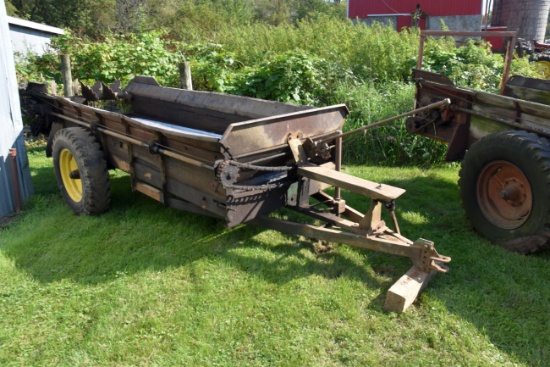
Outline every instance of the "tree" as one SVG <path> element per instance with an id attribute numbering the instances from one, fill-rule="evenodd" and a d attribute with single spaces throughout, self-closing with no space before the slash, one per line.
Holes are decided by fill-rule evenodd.
<path id="1" fill-rule="evenodd" d="M 11 16 L 12 15 L 32 21 L 62 28 L 67 28 L 77 34 L 97 35 L 105 32 L 111 29 L 114 17 L 110 9 L 114 9 L 115 0 L 83 0 L 79 1 L 69 0 L 8 0 L 6 4 Z"/>
<path id="2" fill-rule="evenodd" d="M 493 10 L 491 26 L 506 26 L 509 31 L 518 30 L 518 36 L 529 41 L 536 40 L 542 43 L 544 40 L 550 7 L 550 0 L 495 0 Z"/>

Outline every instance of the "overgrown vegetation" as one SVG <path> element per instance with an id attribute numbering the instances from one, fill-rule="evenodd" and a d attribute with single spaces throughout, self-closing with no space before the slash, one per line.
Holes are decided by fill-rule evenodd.
<path id="1" fill-rule="evenodd" d="M 413 109 L 414 88 L 409 82 L 411 68 L 415 66 L 418 49 L 418 31 L 414 29 L 397 32 L 391 27 L 378 24 L 369 27 L 330 15 L 317 13 L 313 16 L 275 25 L 264 22 L 224 23 L 216 25 L 216 33 L 203 32 L 202 38 L 188 34 L 175 37 L 174 32 L 162 31 L 106 35 L 98 42 L 71 34 L 60 37 L 54 42 L 54 52 L 40 57 L 32 57 L 18 65 L 21 78 L 53 79 L 61 83 L 57 52 L 71 53 L 74 77 L 89 83 L 98 80 L 109 82 L 119 79 L 126 83 L 136 75 L 153 75 L 162 85 L 179 86 L 178 64 L 184 60 L 191 61 L 194 89 L 228 93 L 293 103 L 320 106 L 345 102 L 352 110 L 345 129 L 354 128 Z M 493 55 L 485 44 L 478 44 L 471 41 L 457 48 L 453 40 L 429 40 L 425 48 L 425 68 L 447 74 L 456 84 L 492 91 L 498 90 L 503 63 L 501 55 Z M 402 121 L 393 126 L 387 127 L 351 139 L 345 145 L 344 158 L 355 161 L 396 165 L 411 164 L 426 166 L 442 161 L 444 149 L 439 143 L 406 134 Z M 513 70 L 524 75 L 534 75 L 535 71 L 523 60 L 515 60 Z"/>

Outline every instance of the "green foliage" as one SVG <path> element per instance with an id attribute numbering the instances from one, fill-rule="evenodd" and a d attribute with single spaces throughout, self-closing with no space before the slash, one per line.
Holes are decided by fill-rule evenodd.
<path id="1" fill-rule="evenodd" d="M 299 0 L 296 5 L 296 20 L 302 20 L 307 18 L 314 19 L 324 15 L 327 15 L 331 17 L 336 18 L 344 19 L 346 16 L 346 4 L 341 2 L 328 1 L 322 0 Z"/>
<path id="2" fill-rule="evenodd" d="M 424 67 L 428 70 L 445 74 L 457 85 L 467 86 L 478 89 L 493 90 L 498 90 L 500 79 L 500 75 L 496 72 L 502 65 L 502 57 L 492 54 L 486 43 L 479 45 L 472 40 L 468 40 L 466 44 L 460 47 L 456 47 L 448 42 L 438 42 L 432 39 L 426 45 L 424 55 Z"/>
<path id="3" fill-rule="evenodd" d="M 202 44 L 202 43 L 184 47 L 185 53 L 191 64 L 193 83 L 193 87 L 198 90 L 215 91 L 225 93 L 230 93 L 233 89 L 232 85 L 235 74 L 243 65 L 236 60 L 234 54 L 225 50 L 222 45 L 213 43 Z"/>
<path id="4" fill-rule="evenodd" d="M 53 41 L 52 46 L 62 53 L 70 53 L 72 60 L 73 77 L 82 80 L 99 80 L 109 83 L 115 80 L 121 80 L 125 83 L 137 75 L 155 76 L 161 84 L 170 85 L 176 85 L 179 77 L 177 64 L 183 60 L 181 54 L 174 52 L 169 52 L 169 48 L 174 46 L 173 42 L 162 38 L 163 32 L 152 31 L 138 34 L 119 35 L 106 37 L 102 42 L 94 42 L 86 43 L 81 39 L 70 34 L 59 37 Z M 60 75 L 56 73 L 56 81 L 61 82 Z"/>
<path id="5" fill-rule="evenodd" d="M 253 67 L 246 68 L 240 77 L 235 78 L 234 86 L 232 92 L 241 95 L 286 102 L 310 105 L 324 105 L 332 94 L 332 87 L 339 80 L 353 79 L 352 74 L 342 68 L 323 59 L 309 56 L 303 52 L 288 51 L 279 55 L 266 58 Z"/>
<path id="6" fill-rule="evenodd" d="M 110 13 L 115 9 L 116 0 L 72 1 L 74 0 L 13 0 L 7 2 L 7 6 L 11 13 L 21 18 L 62 28 L 67 28 L 78 34 L 85 34 L 89 36 L 96 36 L 102 34 L 109 30 L 108 26 L 112 24 L 112 17 Z"/>
<path id="7" fill-rule="evenodd" d="M 409 78 L 410 68 L 414 66 L 418 49 L 418 35 L 417 31 L 397 32 L 391 27 L 380 24 L 368 27 L 363 23 L 355 24 L 350 20 L 340 20 L 326 16 L 320 16 L 313 20 L 305 19 L 295 25 L 287 24 L 276 26 L 264 24 L 254 24 L 249 26 L 220 29 L 215 38 L 218 43 L 223 44 L 225 48 L 234 52 L 237 58 L 247 65 L 251 65 L 262 59 L 267 55 L 278 54 L 297 50 L 301 50 L 309 55 L 321 58 L 350 70 L 359 79 L 380 81 L 405 80 Z"/>
<path id="8" fill-rule="evenodd" d="M 220 28 L 230 28 L 260 22 L 274 25 L 291 24 L 306 18 L 314 18 L 322 14 L 337 18 L 344 18 L 346 10 L 345 2 L 337 1 L 313 0 L 105 0 L 83 1 L 61 0 L 7 0 L 6 4 L 9 13 L 27 19 L 69 29 L 80 36 L 103 37 L 113 32 L 126 34 L 144 32 L 167 28 L 175 36 L 192 42 L 201 40 L 206 35 L 214 35 Z"/>
<path id="9" fill-rule="evenodd" d="M 16 6 L 12 4 L 10 0 L 5 0 L 5 2 L 6 12 L 8 16 L 19 17 L 20 17 L 19 11 Z"/>
<path id="10" fill-rule="evenodd" d="M 469 40 L 463 45 L 459 47 L 455 46 L 454 41 L 447 39 L 437 40 L 429 39 L 425 47 L 423 63 L 423 67 L 428 70 L 445 74 L 457 85 L 489 91 L 496 93 L 500 90 L 500 86 L 504 64 L 503 55 L 493 54 L 490 49 L 490 44 L 483 41 L 477 41 Z M 517 58 L 512 62 L 511 71 L 511 75 L 518 74 L 526 76 L 540 76 L 535 66 L 529 63 L 527 58 Z"/>
<path id="11" fill-rule="evenodd" d="M 344 161 L 360 164 L 366 162 L 373 165 L 404 165 L 429 166 L 443 161 L 446 150 L 446 145 L 417 135 L 413 135 L 406 132 L 404 118 L 383 126 L 349 136 L 344 143 Z M 334 92 L 333 103 L 345 103 L 351 111 L 346 121 L 345 127 L 346 131 L 386 119 L 414 109 L 414 85 L 397 82 L 389 82 L 382 84 L 366 83 L 359 85 L 351 85 L 347 83 L 340 83 Z"/>
<path id="12" fill-rule="evenodd" d="M 29 81 L 44 82 L 54 80 L 59 83 L 61 83 L 61 64 L 58 56 L 53 53 L 46 53 L 46 54 L 39 56 L 35 54 L 30 54 L 25 58 L 17 60 L 16 67 L 17 78 L 19 82 L 25 82 Z"/>
<path id="13" fill-rule="evenodd" d="M 543 78 L 543 73 L 540 69 L 538 64 L 530 61 L 529 57 L 516 57 L 511 61 L 510 75 L 520 75 L 528 77 L 537 78 Z"/>

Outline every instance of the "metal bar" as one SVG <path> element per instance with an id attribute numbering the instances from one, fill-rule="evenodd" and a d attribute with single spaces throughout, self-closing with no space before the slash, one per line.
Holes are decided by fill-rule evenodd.
<path id="1" fill-rule="evenodd" d="M 245 162 L 248 164 L 256 164 L 270 160 L 283 157 L 288 155 L 287 151 L 282 153 L 276 154 L 274 155 L 256 159 L 251 161 Z M 236 157 L 235 159 L 237 159 Z"/>
<path id="2" fill-rule="evenodd" d="M 203 163 L 197 160 L 188 157 L 183 155 L 164 148 L 158 147 L 157 151 L 160 153 L 182 161 L 195 166 L 208 169 L 214 171 L 214 167 Z M 96 125 L 94 129 L 103 133 L 110 136 L 115 137 L 130 143 L 148 148 L 151 146 L 148 143 L 128 136 L 123 134 L 118 133 Z M 87 128 L 92 128 L 92 124 L 87 122 L 82 121 L 66 116 L 62 114 L 51 112 L 50 114 L 54 116 L 59 117 L 66 120 Z"/>
<path id="3" fill-rule="evenodd" d="M 336 138 L 334 155 L 335 153 L 335 170 L 337 171 L 341 171 L 342 161 L 342 137 L 337 137 L 339 138 Z M 341 188 L 337 186 L 338 187 L 335 187 L 334 197 L 337 203 L 341 200 Z M 341 215 L 338 212 L 337 215 Z"/>
<path id="4" fill-rule="evenodd" d="M 545 131 L 541 129 L 535 128 L 510 120 L 492 115 L 485 113 L 475 111 L 454 105 L 450 107 L 453 110 L 480 117 L 495 121 L 511 127 L 533 132 L 539 135 L 550 138 L 550 133 Z"/>
<path id="5" fill-rule="evenodd" d="M 321 211 L 316 209 L 312 206 L 308 208 L 303 208 L 296 206 L 289 206 L 288 208 L 309 216 L 313 218 L 321 220 L 332 225 L 336 226 L 349 232 L 364 236 L 368 234 L 369 228 L 360 228 L 358 224 L 354 221 L 342 218 L 335 214 Z"/>
<path id="6" fill-rule="evenodd" d="M 361 248 L 407 257 L 414 259 L 420 259 L 423 251 L 421 248 L 402 241 L 396 238 L 392 238 L 392 240 L 385 239 L 378 236 L 364 236 L 329 228 L 319 227 L 307 224 L 302 224 L 278 219 L 259 216 L 252 221 L 251 223 L 267 228 L 293 235 L 299 235 L 324 241 L 339 243 Z"/>
<path id="7" fill-rule="evenodd" d="M 347 136 L 355 133 L 373 128 L 375 128 L 402 118 L 428 110 L 437 108 L 449 105 L 451 102 L 449 98 L 444 99 L 444 100 L 424 106 L 420 108 L 383 120 L 367 125 L 361 127 L 335 136 L 318 141 L 315 143 L 322 143 L 326 142 L 339 138 Z"/>
<path id="8" fill-rule="evenodd" d="M 504 95 L 504 91 L 506 86 L 506 82 L 508 79 L 510 72 L 512 56 L 513 56 L 513 49 L 515 46 L 516 40 L 516 36 L 515 34 L 509 38 L 508 39 L 506 53 L 505 57 L 504 68 L 502 77 L 500 93 L 502 95 Z"/>

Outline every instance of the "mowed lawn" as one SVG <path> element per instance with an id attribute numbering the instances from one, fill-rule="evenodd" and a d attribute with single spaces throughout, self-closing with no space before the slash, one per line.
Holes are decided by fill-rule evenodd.
<path id="1" fill-rule="evenodd" d="M 504 251 L 476 235 L 465 221 L 458 195 L 456 167 L 432 169 L 345 166 L 346 172 L 375 181 L 383 182 L 408 189 L 397 202 L 402 233 L 410 239 L 425 238 L 434 241 L 439 252 L 452 257 L 450 273 L 436 276 L 416 303 L 404 314 L 389 313 L 382 308 L 388 288 L 412 265 L 408 259 L 336 244 L 329 253 L 318 253 L 313 242 L 248 225 L 226 230 L 222 221 L 169 209 L 143 195 L 131 192 L 128 176 L 118 172 L 112 174 L 112 210 L 99 217 L 76 217 L 62 200 L 55 183 L 51 160 L 46 158 L 42 147 L 28 152 L 36 193 L 23 212 L 0 230 L 0 366 L 450 366 L 550 366 L 550 251 L 528 256 Z M 366 211 L 369 199 L 348 195 L 348 204 Z"/>

